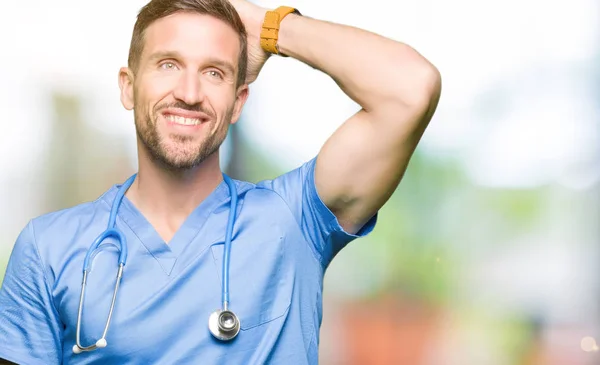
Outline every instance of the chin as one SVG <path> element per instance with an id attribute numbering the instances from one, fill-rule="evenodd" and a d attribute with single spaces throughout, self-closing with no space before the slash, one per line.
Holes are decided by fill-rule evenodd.
<path id="1" fill-rule="evenodd" d="M 189 146 L 185 146 L 188 148 L 180 148 L 183 146 L 163 146 L 158 153 L 154 153 L 155 157 L 167 168 L 177 170 L 181 170 L 190 169 L 200 164 L 205 159 L 199 152 L 200 148 L 196 145 L 194 149 Z"/>
<path id="2" fill-rule="evenodd" d="M 193 158 L 186 156 L 168 156 L 159 159 L 163 166 L 168 169 L 176 171 L 189 170 L 197 166 L 203 161 L 197 157 Z"/>

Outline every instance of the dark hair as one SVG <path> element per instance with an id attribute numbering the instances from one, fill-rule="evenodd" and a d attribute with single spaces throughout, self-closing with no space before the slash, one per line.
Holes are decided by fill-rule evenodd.
<path id="1" fill-rule="evenodd" d="M 195 13 L 212 16 L 223 21 L 229 25 L 239 34 L 240 42 L 240 53 L 238 61 L 238 71 L 237 86 L 242 85 L 245 81 L 248 58 L 247 45 L 247 35 L 245 27 L 235 8 L 230 4 L 228 0 L 152 0 L 142 8 L 139 13 L 133 30 L 128 59 L 128 65 L 135 72 L 139 65 L 140 59 L 144 46 L 144 40 L 145 30 L 155 21 L 173 14 L 180 12 Z"/>

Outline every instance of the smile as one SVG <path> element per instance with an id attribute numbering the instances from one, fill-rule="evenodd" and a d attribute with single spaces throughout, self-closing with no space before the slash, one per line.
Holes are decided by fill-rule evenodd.
<path id="1" fill-rule="evenodd" d="M 190 118 L 173 115 L 171 114 L 172 115 L 167 115 L 165 116 L 168 121 L 175 124 L 182 125 L 192 126 L 199 125 L 202 121 L 201 119 L 197 118 Z"/>

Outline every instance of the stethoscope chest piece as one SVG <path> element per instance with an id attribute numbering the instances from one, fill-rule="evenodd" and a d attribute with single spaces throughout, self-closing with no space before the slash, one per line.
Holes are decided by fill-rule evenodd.
<path id="1" fill-rule="evenodd" d="M 240 322 L 237 316 L 232 312 L 228 310 L 217 310 L 210 315 L 208 325 L 210 331 L 214 337 L 220 340 L 225 341 L 231 340 L 237 336 L 240 330 Z"/>

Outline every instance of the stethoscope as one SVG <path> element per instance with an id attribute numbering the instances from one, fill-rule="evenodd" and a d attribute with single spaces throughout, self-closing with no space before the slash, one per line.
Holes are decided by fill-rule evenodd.
<path id="1" fill-rule="evenodd" d="M 108 346 L 106 338 L 113 312 L 117 294 L 127 259 L 127 244 L 125 236 L 116 226 L 116 216 L 124 195 L 133 183 L 138 174 L 134 174 L 118 190 L 112 205 L 107 229 L 99 235 L 90 247 L 85 258 L 83 268 L 83 274 L 76 329 L 76 343 L 73 347 L 73 353 L 78 354 L 85 351 L 91 351 Z M 106 238 L 113 238 L 120 251 L 118 271 L 109 312 L 102 336 L 91 346 L 82 346 L 80 340 L 81 322 L 86 283 L 90 265 L 94 252 Z M 230 199 L 230 207 L 224 245 L 222 272 L 222 288 L 221 297 L 222 307 L 211 314 L 208 323 L 208 327 L 212 335 L 216 338 L 223 341 L 231 340 L 237 336 L 240 330 L 240 322 L 238 318 L 229 308 L 229 266 L 232 236 L 237 206 L 237 191 L 233 181 L 226 174 L 222 175 L 229 189 Z"/>

